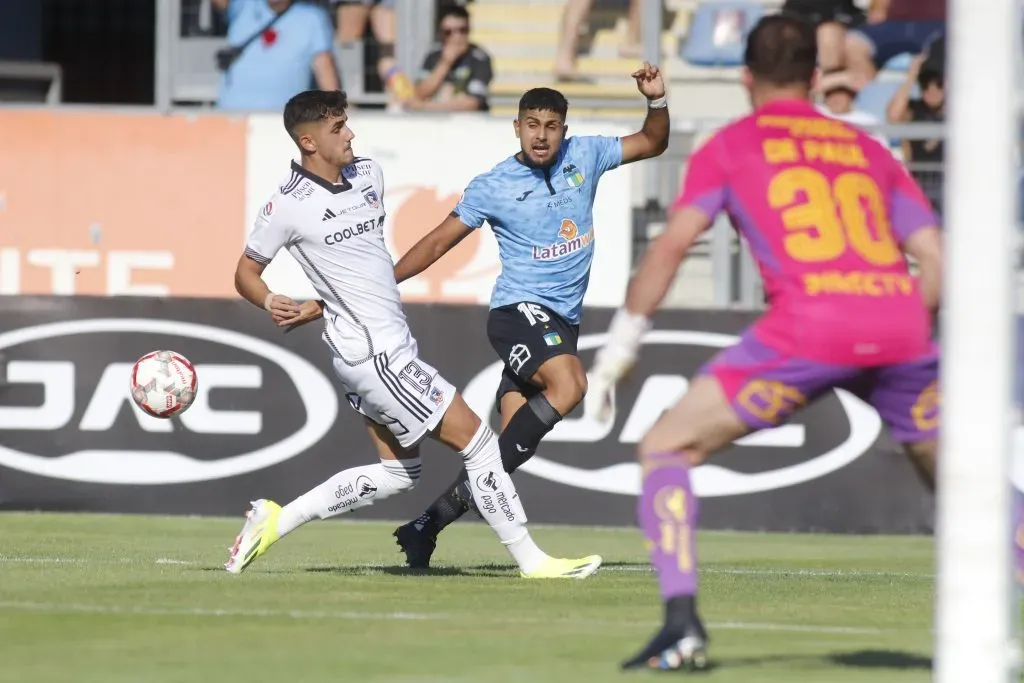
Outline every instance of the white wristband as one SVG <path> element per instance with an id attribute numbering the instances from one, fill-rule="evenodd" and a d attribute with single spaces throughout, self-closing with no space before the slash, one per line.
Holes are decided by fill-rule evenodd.
<path id="1" fill-rule="evenodd" d="M 264 301 L 263 307 L 264 307 L 266 311 L 270 312 L 271 310 L 270 302 L 275 295 L 276 294 L 270 291 Z"/>
<path id="2" fill-rule="evenodd" d="M 659 109 L 667 107 L 667 94 L 655 99 L 648 99 L 648 109 Z"/>

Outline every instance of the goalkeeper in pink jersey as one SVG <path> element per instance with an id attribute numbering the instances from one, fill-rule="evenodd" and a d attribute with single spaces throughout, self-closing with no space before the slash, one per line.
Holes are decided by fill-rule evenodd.
<path id="1" fill-rule="evenodd" d="M 595 419 L 606 420 L 611 412 L 611 390 L 635 362 L 650 317 L 660 304 L 689 248 L 721 211 L 726 211 L 756 258 L 767 296 L 767 312 L 744 333 L 736 346 L 722 351 L 702 369 L 684 397 L 661 417 L 642 440 L 639 451 L 644 476 L 637 519 L 648 541 L 665 605 L 665 627 L 623 667 L 704 668 L 708 638 L 696 608 L 697 578 L 696 532 L 699 504 L 691 485 L 690 469 L 746 434 L 776 425 L 817 397 L 837 387 L 848 389 L 873 405 L 928 487 L 933 489 L 938 429 L 938 354 L 930 326 L 940 292 L 941 247 L 938 223 L 924 194 L 893 156 L 866 132 L 818 113 L 808 97 L 816 77 L 817 51 L 813 27 L 799 19 L 771 15 L 761 20 L 748 36 L 743 77 L 754 112 L 722 129 L 691 157 L 683 190 L 671 209 L 666 230 L 648 249 L 592 368 L 586 411 Z M 904 253 L 912 256 L 920 267 L 920 277 L 910 275 Z"/>

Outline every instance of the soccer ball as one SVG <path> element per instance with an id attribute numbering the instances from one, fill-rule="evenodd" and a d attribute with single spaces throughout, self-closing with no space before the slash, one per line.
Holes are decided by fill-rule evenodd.
<path id="1" fill-rule="evenodd" d="M 176 352 L 167 350 L 161 350 L 148 353 L 137 360 L 132 368 L 130 379 L 130 393 L 136 404 L 148 414 L 158 418 L 168 418 L 181 414 L 191 405 L 195 398 L 197 387 L 197 378 L 194 366 L 188 359 Z"/>

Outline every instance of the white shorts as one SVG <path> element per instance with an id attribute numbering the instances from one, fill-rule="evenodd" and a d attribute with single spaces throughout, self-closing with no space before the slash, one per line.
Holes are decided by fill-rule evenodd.
<path id="1" fill-rule="evenodd" d="M 387 427 L 405 450 L 415 446 L 437 427 L 456 394 L 456 388 L 442 377 L 434 367 L 418 358 L 418 348 L 415 340 L 398 347 L 377 353 L 369 360 L 354 366 L 350 365 L 336 355 L 332 364 L 346 392 L 346 398 L 353 409 L 377 423 Z"/>

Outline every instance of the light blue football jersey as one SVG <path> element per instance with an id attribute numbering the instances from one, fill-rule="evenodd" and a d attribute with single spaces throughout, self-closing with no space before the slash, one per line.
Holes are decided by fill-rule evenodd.
<path id="1" fill-rule="evenodd" d="M 488 221 L 497 239 L 502 269 L 493 288 L 490 305 L 491 309 L 523 301 L 538 303 L 551 309 L 573 324 L 579 324 L 583 299 L 587 288 L 595 248 L 593 210 L 599 179 L 607 171 L 615 168 L 622 162 L 622 145 L 619 137 L 583 136 L 564 139 L 555 163 L 544 169 L 527 166 L 512 156 L 470 181 L 454 212 L 465 225 L 475 229 Z"/>

